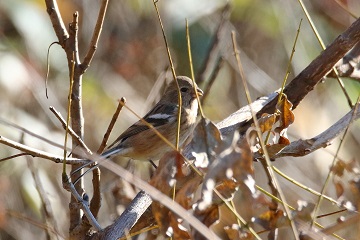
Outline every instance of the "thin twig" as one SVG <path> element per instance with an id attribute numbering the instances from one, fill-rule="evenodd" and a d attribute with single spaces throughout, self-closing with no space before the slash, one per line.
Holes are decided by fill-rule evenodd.
<path id="1" fill-rule="evenodd" d="M 3 158 L 0 159 L 0 162 L 6 161 L 12 159 L 22 156 L 30 155 L 31 157 L 31 154 L 27 153 L 21 153 L 19 154 L 11 155 L 11 156 Z"/>
<path id="2" fill-rule="evenodd" d="M 49 55 L 50 57 L 50 51 L 51 47 L 55 44 L 59 44 L 61 46 L 59 42 L 53 42 L 53 44 L 52 42 L 48 48 L 47 53 L 47 60 L 46 58 L 47 66 L 46 72 L 45 83 L 45 93 L 47 100 L 48 98 L 48 86 L 47 86 L 50 70 L 50 60 Z"/>
<path id="3" fill-rule="evenodd" d="M 164 42 L 166 47 L 168 58 L 170 64 L 171 72 L 172 70 L 173 79 L 176 83 L 177 88 L 178 92 L 178 103 L 177 128 L 175 146 L 178 151 L 179 149 L 179 141 L 180 131 L 181 119 L 182 103 L 182 99 L 180 89 L 178 83 L 178 81 L 176 79 L 176 75 L 175 70 L 172 59 L 169 46 L 167 40 L 161 18 L 157 5 L 157 0 L 153 0 L 154 8 L 155 8 L 158 19 L 161 29 L 163 36 Z"/>
<path id="4" fill-rule="evenodd" d="M 289 208 L 285 199 L 285 196 L 282 191 L 280 187 L 276 177 L 271 166 L 272 166 L 266 148 L 265 144 L 262 138 L 262 134 L 260 131 L 259 122 L 258 124 L 257 118 L 254 112 L 250 109 L 255 125 L 260 144 L 264 152 L 264 155 L 266 163 L 265 171 L 269 172 L 270 177 L 269 181 L 273 183 L 279 195 L 279 196 L 283 203 L 283 206 L 287 215 L 287 216 L 290 221 L 290 223 L 294 236 L 296 240 L 299 240 L 299 235 L 296 227 L 294 222 L 291 218 L 291 212 Z M 248 89 L 247 84 L 245 77 L 243 73 L 243 69 L 241 64 L 240 57 L 237 47 L 235 33 L 233 30 L 232 35 L 232 39 L 235 56 L 243 84 L 248 102 L 249 103 L 251 109 L 251 104 L 252 102 L 250 94 Z"/>
<path id="5" fill-rule="evenodd" d="M 45 222 L 48 227 L 46 230 L 49 239 L 53 239 L 55 237 L 53 232 L 50 227 L 51 225 L 55 231 L 55 232 L 59 232 L 58 229 L 56 221 L 50 202 L 48 198 L 48 194 L 46 192 L 40 179 L 40 177 L 37 169 L 34 164 L 33 160 L 31 157 L 27 157 L 27 164 L 32 175 L 35 183 L 36 190 L 37 190 L 41 200 L 42 206 L 44 213 Z"/>
<path id="6" fill-rule="evenodd" d="M 122 97 L 119 102 L 116 110 L 108 126 L 106 133 L 105 133 L 102 141 L 97 151 L 98 154 L 101 154 L 105 148 L 111 132 L 117 120 L 121 110 L 126 103 L 126 99 L 123 97 Z"/>
<path id="7" fill-rule="evenodd" d="M 324 183 L 322 187 L 320 196 L 318 198 L 317 204 L 315 205 L 315 209 L 314 209 L 311 223 L 311 227 L 313 225 L 317 215 L 318 210 L 320 205 L 325 191 L 328 185 L 332 173 L 331 169 L 335 166 L 337 158 L 338 158 L 338 154 L 342 146 L 343 146 L 344 140 L 351 125 L 356 115 L 357 109 L 358 105 L 359 107 L 360 99 L 360 94 L 357 100 L 357 102 L 354 108 L 354 110 L 352 114 L 351 119 L 344 132 L 339 145 L 333 159 L 332 164 L 326 178 Z"/>
<path id="8" fill-rule="evenodd" d="M 201 117 L 204 118 L 204 115 L 201 104 L 198 92 L 196 89 L 195 79 L 193 65 L 191 49 L 190 33 L 189 32 L 188 20 L 186 18 L 186 34 L 187 46 L 189 62 L 190 67 L 191 77 L 193 84 L 194 92 L 195 92 L 198 104 Z"/>
<path id="9" fill-rule="evenodd" d="M 106 12 L 108 5 L 109 0 L 102 0 L 98 15 L 98 17 L 94 30 L 90 44 L 90 46 L 84 59 L 80 67 L 83 73 L 86 71 L 90 64 L 94 56 L 100 36 L 106 13 Z"/>
<path id="10" fill-rule="evenodd" d="M 49 144 L 58 148 L 63 149 L 64 147 L 63 145 L 59 144 L 56 142 L 54 142 L 42 136 L 31 131 L 16 124 L 12 123 L 0 118 L 0 123 L 4 124 L 5 125 L 9 126 L 21 131 L 23 133 L 25 133 L 29 135 L 45 142 Z M 72 149 L 67 149 L 70 150 Z"/>
<path id="11" fill-rule="evenodd" d="M 294 179 L 289 177 L 274 166 L 271 168 L 273 168 L 275 172 L 288 181 L 301 188 L 317 196 L 319 196 L 322 194 L 310 188 L 303 184 L 302 184 Z M 327 200 L 333 204 L 337 204 L 339 203 L 335 200 L 326 195 L 323 195 L 323 198 Z"/>
<path id="12" fill-rule="evenodd" d="M 66 122 L 61 115 L 62 114 L 53 107 L 51 105 L 49 108 L 51 112 L 53 112 L 56 117 L 60 122 L 61 123 L 63 128 L 68 131 L 68 132 L 73 138 L 77 140 L 78 144 L 82 147 L 91 155 L 92 153 L 91 151 L 86 145 L 83 141 L 74 131 L 70 126 L 66 124 Z"/>
<path id="13" fill-rule="evenodd" d="M 61 236 L 62 239 L 66 239 L 66 237 L 61 235 L 61 234 L 52 227 L 44 224 L 40 222 L 35 221 L 33 217 L 28 217 L 22 214 L 23 213 L 16 212 L 12 210 L 6 209 L 5 212 L 8 216 L 24 221 L 31 224 L 32 225 L 45 230 L 49 230 L 48 229 L 58 236 Z"/>
<path id="14" fill-rule="evenodd" d="M 91 212 L 88 204 L 80 195 L 72 182 L 70 182 L 68 177 L 64 174 L 63 173 L 63 178 L 62 183 L 63 181 L 64 188 L 71 192 L 72 196 L 76 199 L 76 202 L 80 207 L 83 211 L 86 217 L 89 221 L 92 227 L 93 226 L 96 230 L 100 231 L 102 229 L 98 222 L 97 222 L 95 218 Z"/>
<path id="15" fill-rule="evenodd" d="M 56 163 L 63 163 L 63 157 L 45 152 L 19 143 L 6 138 L 2 136 L 0 136 L 0 143 L 19 150 L 22 152 L 26 153 L 31 156 L 36 157 L 47 159 L 52 161 Z M 89 160 L 85 160 L 74 158 L 67 158 L 66 164 L 85 164 L 89 162 Z"/>

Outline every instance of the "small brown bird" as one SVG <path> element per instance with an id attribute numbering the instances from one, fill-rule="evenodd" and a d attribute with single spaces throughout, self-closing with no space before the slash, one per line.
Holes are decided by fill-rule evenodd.
<path id="1" fill-rule="evenodd" d="M 166 152 L 171 150 L 171 147 L 166 144 L 152 129 L 139 120 L 122 133 L 108 148 L 101 156 L 106 157 L 117 155 L 131 158 L 135 160 L 159 160 Z M 168 140 L 175 145 L 177 130 L 178 100 L 178 90 L 175 81 L 172 81 L 166 89 L 159 102 L 142 118 L 147 122 L 151 124 L 154 128 Z M 203 91 L 196 86 L 194 87 L 191 79 L 184 76 L 178 76 L 176 79 L 179 86 L 182 99 L 181 119 L 181 123 L 179 139 L 179 145 L 180 147 L 193 132 L 197 122 L 198 108 L 198 102 L 196 97 L 196 93 L 202 97 Z"/>

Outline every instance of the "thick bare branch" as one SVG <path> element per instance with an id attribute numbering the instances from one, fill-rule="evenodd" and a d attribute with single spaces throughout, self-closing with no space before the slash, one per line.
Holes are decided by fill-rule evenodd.
<path id="1" fill-rule="evenodd" d="M 335 66 L 338 72 L 341 77 L 348 77 L 358 81 L 360 81 L 360 42 L 358 42 L 353 48 L 353 49 L 346 54 Z M 334 71 L 330 72 L 328 76 L 331 77 L 335 77 Z"/>

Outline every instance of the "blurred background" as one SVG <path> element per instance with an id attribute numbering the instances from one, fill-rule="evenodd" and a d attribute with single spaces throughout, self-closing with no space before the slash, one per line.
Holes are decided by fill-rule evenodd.
<path id="1" fill-rule="evenodd" d="M 51 43 L 57 41 L 43 0 L 6 0 L 0 3 L 0 135 L 41 150 L 61 155 L 62 150 L 31 136 L 8 124 L 12 123 L 59 144 L 64 143 L 64 131 L 58 121 L 50 111 L 48 106 L 54 106 L 65 118 L 69 83 L 69 76 L 66 57 L 62 48 L 56 44 L 51 47 L 49 55 L 48 99 L 45 94 L 45 82 L 47 67 L 47 52 Z M 206 69 L 201 87 L 205 86 L 219 57 L 224 59 L 217 77 L 203 106 L 206 116 L 217 123 L 247 103 L 234 58 L 230 32 L 235 29 L 246 77 L 250 87 L 252 99 L 266 95 L 280 88 L 284 77 L 299 23 L 303 19 L 295 54 L 291 66 L 290 80 L 299 73 L 321 52 L 321 48 L 308 23 L 298 2 L 283 0 L 272 1 L 264 0 L 229 0 L 231 6 L 229 18 L 219 34 L 219 45 L 210 64 Z M 120 98 L 125 97 L 130 108 L 141 115 L 147 112 L 160 97 L 166 81 L 171 80 L 171 74 L 168 70 L 168 59 L 163 38 L 152 1 L 124 0 L 110 1 L 103 30 L 95 56 L 83 79 L 83 108 L 85 120 L 85 142 L 94 152 L 100 143 Z M 29 166 L 32 162 L 46 191 L 56 218 L 56 227 L 62 238 L 68 235 L 68 209 L 69 193 L 62 189 L 61 178 L 62 166 L 43 159 L 28 160 L 25 156 L 0 162 L 0 239 L 45 239 L 41 202 Z M 185 18 L 189 21 L 195 75 L 201 70 L 228 1 L 216 0 L 165 0 L 158 3 L 177 74 L 190 76 L 185 30 Z M 334 79 L 326 79 L 302 101 L 295 111 L 295 122 L 289 129 L 289 140 L 305 139 L 314 137 L 329 127 L 350 110 L 345 97 Z M 354 14 L 360 17 L 360 2 L 356 0 L 318 0 L 304 2 L 325 44 L 329 44 L 355 20 L 340 6 L 339 2 Z M 329 148 L 319 150 L 307 157 L 278 159 L 273 163 L 290 177 L 315 190 L 320 191 L 339 143 L 338 138 Z M 88 0 L 60 0 L 58 4 L 65 24 L 71 22 L 73 12 L 78 11 L 80 16 L 79 33 L 80 58 L 85 57 L 97 17 L 100 1 Z M 119 189 L 133 189 L 110 172 L 102 171 L 102 185 L 103 201 L 99 221 L 102 226 L 108 225 L 124 208 L 116 199 Z M 339 155 L 342 160 L 347 161 L 354 159 L 359 163 L 360 123 L 353 124 Z M 296 201 L 300 199 L 315 202 L 317 197 L 278 177 L 290 204 L 296 207 Z M 110 143 L 138 118 L 124 109 L 110 138 Z M 120 159 L 119 162 L 144 179 L 148 179 L 149 164 Z M 360 90 L 359 82 L 344 78 L 345 86 L 354 103 Z M 267 188 L 267 180 L 260 165 L 255 163 L 257 185 Z M 17 154 L 15 150 L 0 144 L 0 159 Z M 324 202 L 319 213 L 325 213 L 337 210 L 336 206 Z M 339 214 L 319 220 L 324 225 L 334 222 Z M 336 199 L 334 187 L 330 186 L 326 193 Z M 342 233 L 347 239 L 351 239 L 351 229 Z M 233 220 L 223 219 L 220 224 L 227 225 Z M 85 181 L 91 182 L 91 175 L 85 177 Z"/>

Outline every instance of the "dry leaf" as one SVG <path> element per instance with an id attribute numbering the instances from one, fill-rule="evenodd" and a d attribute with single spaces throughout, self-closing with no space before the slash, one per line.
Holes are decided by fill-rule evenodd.
<path id="1" fill-rule="evenodd" d="M 246 139 L 241 139 L 241 143 L 239 145 L 240 136 L 238 132 L 235 132 L 232 138 L 230 138 L 222 145 L 223 151 L 219 154 L 216 160 L 211 164 L 205 177 L 203 186 L 202 191 L 202 201 L 200 201 L 198 206 L 201 210 L 205 209 L 213 203 L 213 189 L 219 184 L 223 181 L 234 179 L 238 185 L 249 178 L 247 177 L 253 175 L 253 162 L 252 153 Z M 226 142 L 229 144 L 225 147 Z"/>
<path id="2" fill-rule="evenodd" d="M 193 138 L 191 143 L 192 155 L 196 158 L 194 165 L 200 168 L 206 169 L 211 162 L 213 161 L 216 154 L 216 150 L 222 140 L 220 139 L 222 138 L 220 132 L 216 126 L 209 120 L 205 118 L 202 118 L 196 128 L 194 132 Z"/>
<path id="3" fill-rule="evenodd" d="M 274 157 L 277 154 L 284 148 L 289 144 L 271 144 L 273 145 L 268 145 L 266 146 L 267 152 L 268 154 L 270 159 Z M 261 153 L 263 152 L 261 151 L 260 151 Z"/>
<path id="4" fill-rule="evenodd" d="M 333 183 L 335 187 L 337 198 L 340 198 L 344 193 L 344 189 L 343 184 L 339 181 L 333 181 Z"/>
<path id="5" fill-rule="evenodd" d="M 358 211 L 360 208 L 360 177 L 358 176 L 357 175 L 354 179 L 349 182 L 350 184 L 350 190 L 354 197 L 354 201 L 353 205 L 357 207 L 356 208 Z"/>
<path id="6" fill-rule="evenodd" d="M 185 183 L 176 194 L 176 196 L 175 201 L 180 204 L 183 208 L 188 209 L 189 209 L 192 207 L 194 195 L 196 190 L 197 190 L 202 181 L 202 177 L 198 176 L 200 175 L 195 175 L 193 178 Z"/>
<path id="7" fill-rule="evenodd" d="M 231 227 L 227 226 L 224 227 L 225 232 L 230 240 L 250 240 L 254 239 L 254 238 L 253 234 L 252 234 L 245 229 L 240 229 L 239 225 L 235 224 L 234 223 Z"/>
<path id="8" fill-rule="evenodd" d="M 194 211 L 194 216 L 196 216 L 205 226 L 209 227 L 216 222 L 219 218 L 219 206 L 215 204 L 214 204 L 203 210 L 199 210 L 197 207 Z M 197 240 L 206 239 L 200 233 L 196 231 L 193 235 L 193 238 Z"/>
<path id="9" fill-rule="evenodd" d="M 279 136 L 278 144 L 289 145 L 290 143 L 289 139 L 286 137 L 282 135 Z"/>
<path id="10" fill-rule="evenodd" d="M 333 174 L 337 176 L 342 177 L 344 173 L 346 167 L 346 163 L 342 160 L 339 160 L 335 163 L 336 164 L 329 169 L 333 172 Z"/>
<path id="11" fill-rule="evenodd" d="M 178 177 L 183 177 L 182 171 L 180 166 L 184 163 L 184 159 L 181 154 L 176 151 L 170 151 L 163 156 L 160 160 L 159 164 L 154 174 L 150 181 L 150 184 L 159 190 L 166 195 L 169 195 L 173 187 L 176 183 Z M 169 217 L 170 211 L 158 202 L 154 201 L 152 205 L 152 210 L 156 221 L 162 234 L 165 235 L 170 223 L 169 222 Z"/>
<path id="12" fill-rule="evenodd" d="M 276 108 L 279 112 L 280 113 L 279 118 L 280 126 L 275 129 L 276 132 L 280 132 L 284 129 L 286 128 L 294 122 L 294 115 L 291 109 L 292 109 L 293 104 L 288 100 L 286 95 L 284 94 L 283 93 L 282 99 L 276 106 Z"/>
<path id="13" fill-rule="evenodd" d="M 254 222 L 258 224 L 267 230 L 273 230 L 282 226 L 288 225 L 288 220 L 283 211 L 281 210 L 276 210 L 274 211 L 270 210 L 263 213 L 258 217 L 253 218 L 253 222 Z"/>
<path id="14" fill-rule="evenodd" d="M 276 121 L 276 115 L 274 114 L 270 114 L 264 113 L 258 120 L 259 125 L 260 127 L 260 131 L 263 133 L 271 130 Z"/>
<path id="15" fill-rule="evenodd" d="M 183 226 L 183 220 L 179 218 L 177 218 L 177 216 L 171 213 L 170 222 L 170 226 L 172 226 L 168 229 L 168 233 L 167 235 L 172 237 L 174 239 L 191 239 L 191 237 L 186 227 Z"/>

